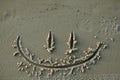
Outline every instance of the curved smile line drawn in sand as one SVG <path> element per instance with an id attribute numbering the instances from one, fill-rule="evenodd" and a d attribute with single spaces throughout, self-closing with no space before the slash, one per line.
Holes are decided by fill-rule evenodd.
<path id="1" fill-rule="evenodd" d="M 99 42 L 97 46 L 95 51 L 94 51 L 92 55 L 91 53 L 91 57 L 90 55 L 87 59 L 77 62 L 76 64 L 76 62 L 73 64 L 69 64 L 56 66 L 55 64 L 55 66 L 53 65 L 54 66 L 44 65 L 40 64 L 35 62 L 31 60 L 27 57 L 26 56 L 24 53 L 23 48 L 22 50 L 22 45 L 20 40 L 21 38 L 21 36 L 18 36 L 17 40 L 17 44 L 18 50 L 25 59 L 30 63 L 39 67 L 50 68 L 69 68 L 73 67 L 78 66 L 80 65 L 88 62 L 94 58 L 97 58 L 94 56 L 98 55 L 96 54 L 100 52 L 99 51 L 103 45 L 104 43 L 103 42 Z M 76 60 L 77 60 L 77 59 L 76 58 Z"/>
<path id="2" fill-rule="evenodd" d="M 13 45 L 12 46 L 18 50 L 14 53 L 13 52 L 13 56 L 20 56 L 24 58 L 25 62 L 21 62 L 17 63 L 18 70 L 21 71 L 25 71 L 30 77 L 32 73 L 32 75 L 41 76 L 43 72 L 44 74 L 44 70 L 50 71 L 50 73 L 47 73 L 47 76 L 53 75 L 54 72 L 63 71 L 64 73 L 62 74 L 67 75 L 69 75 L 73 73 L 74 69 L 78 69 L 82 72 L 85 72 L 85 69 L 89 69 L 88 65 L 95 64 L 95 61 L 100 59 L 101 56 L 100 55 L 101 50 L 105 49 L 104 48 L 104 44 L 105 45 L 103 41 L 102 42 L 98 42 L 96 43 L 96 47 L 94 48 L 88 48 L 87 50 L 83 51 L 82 55 L 83 54 L 85 55 L 78 57 L 74 56 L 76 55 L 70 54 L 73 53 L 68 51 L 70 50 L 74 50 L 74 47 L 76 51 L 77 47 L 76 49 L 75 45 L 77 41 L 75 39 L 75 35 L 72 31 L 70 34 L 70 36 L 68 42 L 68 44 L 67 44 L 69 48 L 70 49 L 66 51 L 69 53 L 65 54 L 66 56 L 63 58 L 65 59 L 61 59 L 53 61 L 51 59 L 47 58 L 49 60 L 37 58 L 39 60 L 34 60 L 33 56 L 34 56 L 29 50 L 28 48 L 23 48 L 21 39 L 21 35 L 17 36 L 17 38 L 14 42 L 17 44 Z M 32 71 L 28 69 L 31 67 L 34 69 Z M 73 40 L 72 41 L 72 42 L 69 41 Z M 48 45 L 49 44 L 45 45 L 48 46 Z M 37 72 L 36 73 L 36 74 L 33 73 Z M 53 38 L 52 41 L 53 43 Z M 50 45 L 53 46 L 55 45 Z M 49 48 L 51 47 L 46 47 Z M 49 38 L 48 36 L 47 38 Z M 27 60 L 27 64 L 26 62 Z M 71 45 L 72 44 L 74 45 Z"/>

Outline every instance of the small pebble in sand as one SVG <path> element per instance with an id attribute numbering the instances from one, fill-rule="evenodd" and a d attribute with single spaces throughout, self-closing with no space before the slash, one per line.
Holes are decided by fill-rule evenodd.
<path id="1" fill-rule="evenodd" d="M 63 63 L 66 63 L 66 60 L 63 60 Z"/>
<path id="2" fill-rule="evenodd" d="M 63 69 L 67 71 L 71 69 L 69 68 L 65 68 L 66 69 Z"/>
<path id="3" fill-rule="evenodd" d="M 56 64 L 59 66 L 61 66 L 61 64 Z"/>
<path id="4" fill-rule="evenodd" d="M 117 16 L 114 16 L 113 19 L 116 20 L 117 20 Z"/>
<path id="5" fill-rule="evenodd" d="M 28 67 L 26 64 L 25 66 L 26 70 Z"/>
<path id="6" fill-rule="evenodd" d="M 86 65 L 86 69 L 89 69 L 88 65 L 87 67 Z"/>
<path id="7" fill-rule="evenodd" d="M 14 48 L 17 48 L 17 46 L 15 45 L 10 45 Z"/>
<path id="8" fill-rule="evenodd" d="M 77 56 L 73 55 L 73 59 L 76 59 L 76 57 Z"/>
<path id="9" fill-rule="evenodd" d="M 24 68 L 21 68 L 21 71 L 24 71 Z"/>
<path id="10" fill-rule="evenodd" d="M 13 43 L 16 43 L 17 40 L 14 40 Z"/>
<path id="11" fill-rule="evenodd" d="M 97 37 L 98 36 L 94 36 L 95 40 Z"/>
<path id="12" fill-rule="evenodd" d="M 56 60 L 53 64 L 53 65 L 57 65 L 58 63 Z"/>
<path id="13" fill-rule="evenodd" d="M 28 74 L 30 72 L 28 71 L 24 71 Z"/>
<path id="14" fill-rule="evenodd" d="M 114 39 L 112 38 L 109 39 L 112 41 L 114 41 Z"/>
<path id="15" fill-rule="evenodd" d="M 45 70 L 43 69 L 45 68 L 40 68 L 41 71 Z"/>

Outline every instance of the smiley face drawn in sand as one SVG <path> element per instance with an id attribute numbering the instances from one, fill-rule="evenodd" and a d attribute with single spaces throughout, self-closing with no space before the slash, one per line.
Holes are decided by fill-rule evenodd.
<path id="1" fill-rule="evenodd" d="M 42 74 L 43 76 L 44 71 L 49 71 L 49 73 L 47 73 L 47 76 L 51 76 L 56 72 L 60 71 L 64 71 L 63 74 L 64 75 L 68 75 L 72 74 L 74 69 L 78 69 L 82 72 L 83 72 L 87 69 L 89 68 L 88 65 L 95 64 L 95 61 L 98 60 L 99 60 L 100 56 L 100 51 L 104 48 L 102 47 L 106 44 L 103 42 L 97 42 L 96 47 L 97 48 L 91 49 L 93 48 L 89 48 L 83 52 L 84 56 L 78 57 L 69 55 L 68 53 L 64 59 L 62 59 L 54 61 L 53 62 L 51 58 L 46 59 L 48 60 L 42 59 L 38 59 L 38 61 L 33 60 L 34 55 L 30 52 L 30 50 L 26 48 L 24 50 L 23 48 L 20 34 L 15 41 L 16 45 L 14 45 L 14 49 L 15 48 L 18 50 L 12 55 L 15 56 L 20 56 L 24 58 L 27 63 L 23 62 L 21 62 L 17 63 L 18 69 L 20 71 L 24 71 L 30 76 L 35 75 L 33 76 L 40 77 Z M 68 43 L 72 43 L 72 44 L 73 45 L 69 44 L 69 48 L 71 51 L 74 47 L 73 42 L 75 45 L 74 41 L 76 41 L 75 38 L 75 36 L 73 32 L 71 32 Z M 46 48 L 51 48 L 53 45 L 53 39 L 52 39 L 52 43 Z M 51 31 L 50 34 L 48 38 L 50 38 L 51 35 L 51 38 L 52 38 Z M 48 42 L 48 46 L 50 41 L 51 43 L 51 39 Z M 32 66 L 32 70 L 29 70 L 29 68 L 31 68 Z"/>

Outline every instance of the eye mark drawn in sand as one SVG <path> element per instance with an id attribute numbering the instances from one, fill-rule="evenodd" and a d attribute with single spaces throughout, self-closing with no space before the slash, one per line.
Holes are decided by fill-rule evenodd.
<path id="1" fill-rule="evenodd" d="M 55 44 L 52 32 L 50 30 L 46 39 L 46 45 L 43 45 L 43 46 L 50 54 L 52 52 L 55 47 L 54 44 Z"/>

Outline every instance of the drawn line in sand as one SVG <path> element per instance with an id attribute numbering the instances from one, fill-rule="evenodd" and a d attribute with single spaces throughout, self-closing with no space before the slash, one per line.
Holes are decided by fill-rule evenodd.
<path id="1" fill-rule="evenodd" d="M 29 50 L 26 47 L 26 49 L 23 49 L 21 38 L 21 36 L 18 36 L 15 42 L 16 42 L 17 50 L 16 55 L 15 52 L 13 56 L 17 56 L 19 52 L 19 54 L 28 62 L 29 62 L 29 65 L 26 64 L 24 68 L 23 69 L 23 65 L 22 68 L 19 68 L 20 71 L 22 71 L 26 70 L 25 72 L 30 76 L 34 74 L 35 76 L 42 75 L 42 73 L 45 69 L 46 70 L 51 72 L 46 74 L 49 76 L 52 75 L 56 72 L 61 71 L 59 70 L 66 71 L 62 74 L 64 75 L 68 75 L 72 74 L 74 69 L 80 69 L 81 72 L 83 72 L 86 70 L 84 69 L 89 69 L 88 65 L 92 64 L 96 64 L 95 63 L 96 58 L 98 61 L 100 57 L 100 51 L 105 48 L 103 48 L 105 44 L 103 43 L 105 42 L 99 42 L 95 45 L 97 45 L 95 49 L 89 48 L 85 51 L 84 52 L 85 56 L 80 57 L 76 58 L 75 56 L 71 56 L 67 55 L 69 59 L 67 60 L 61 60 L 63 59 L 59 60 L 62 62 L 52 62 L 51 59 L 47 60 L 42 59 L 38 64 L 38 62 L 33 60 L 33 58 L 26 57 L 29 55 L 30 56 L 34 55 L 32 54 L 31 54 Z M 33 68 L 33 69 L 31 73 L 29 72 L 31 71 L 27 71 L 28 68 L 32 66 L 33 67 L 33 66 L 38 68 L 41 69 L 37 71 L 37 69 Z M 49 62 L 49 64 L 44 64 L 43 65 L 44 61 Z M 71 33 L 71 36 L 75 35 L 73 34 L 75 33 Z M 74 38 L 73 42 L 75 40 Z M 73 47 L 74 46 L 70 47 L 73 48 Z M 27 51 L 25 52 L 24 50 L 25 50 Z M 21 66 L 22 65 L 18 66 L 21 67 Z"/>
<path id="2" fill-rule="evenodd" d="M 65 54 L 70 54 L 74 51 L 78 50 L 78 48 L 75 48 L 75 46 L 77 42 L 75 38 L 75 33 L 73 32 L 71 32 L 69 38 L 68 42 L 67 43 L 67 47 L 68 45 L 69 49 L 68 51 L 67 49 Z"/>
<path id="3" fill-rule="evenodd" d="M 55 47 L 54 44 L 55 44 L 52 32 L 50 30 L 46 39 L 46 45 L 43 45 L 43 46 L 50 54 L 52 52 Z"/>

